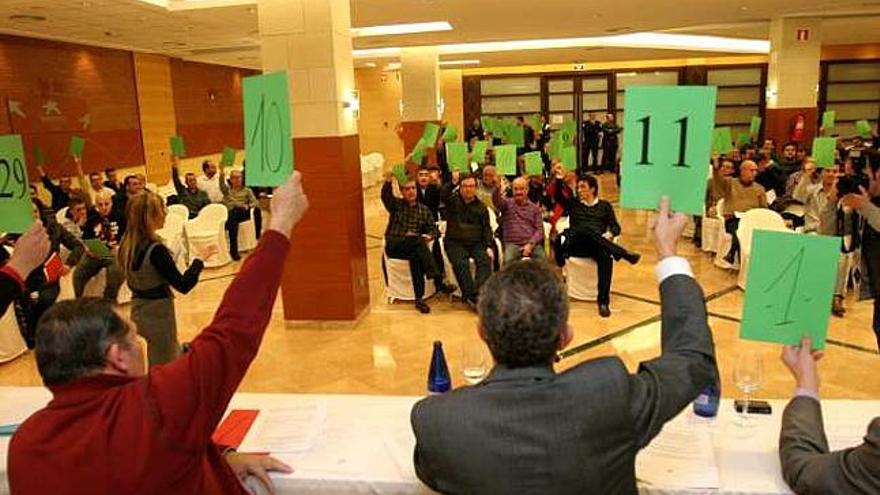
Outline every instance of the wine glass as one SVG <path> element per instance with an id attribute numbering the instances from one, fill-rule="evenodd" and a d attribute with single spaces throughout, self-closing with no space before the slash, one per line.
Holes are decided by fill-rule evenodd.
<path id="1" fill-rule="evenodd" d="M 763 360 L 760 354 L 753 353 L 743 353 L 738 356 L 735 366 L 734 373 L 734 381 L 737 386 L 745 395 L 743 407 L 737 421 L 737 426 L 751 427 L 756 424 L 754 419 L 748 415 L 748 410 L 749 404 L 752 394 L 761 388 L 764 378 Z"/>
<path id="2" fill-rule="evenodd" d="M 462 345 L 461 360 L 462 373 L 466 382 L 472 385 L 474 385 L 482 381 L 488 373 L 487 360 L 481 344 L 472 342 L 467 342 Z"/>

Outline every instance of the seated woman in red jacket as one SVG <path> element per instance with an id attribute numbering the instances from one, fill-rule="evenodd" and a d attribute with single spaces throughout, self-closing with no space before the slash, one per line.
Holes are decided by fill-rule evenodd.
<path id="1" fill-rule="evenodd" d="M 89 298 L 55 304 L 43 317 L 37 331 L 36 360 L 41 377 L 55 398 L 23 423 L 10 442 L 7 474 L 11 492 L 18 495 L 55 494 L 248 494 L 239 479 L 252 474 L 269 484 L 268 470 L 290 471 L 289 467 L 270 457 L 222 452 L 210 439 L 256 353 L 268 324 L 282 277 L 277 260 L 285 258 L 290 247 L 289 234 L 309 206 L 297 172 L 274 192 L 270 227 L 229 287 L 211 323 L 192 342 L 190 351 L 171 363 L 154 367 L 145 375 L 143 353 L 136 340 L 136 328 L 114 311 L 107 301 Z"/>

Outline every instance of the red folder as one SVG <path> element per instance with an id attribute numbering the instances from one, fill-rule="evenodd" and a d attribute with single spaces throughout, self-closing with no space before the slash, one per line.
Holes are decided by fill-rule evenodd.
<path id="1" fill-rule="evenodd" d="M 215 444 L 238 449 L 256 418 L 260 410 L 233 410 L 229 414 L 221 423 L 212 435 L 212 439 Z"/>
<path id="2" fill-rule="evenodd" d="M 44 264 L 44 273 L 47 284 L 54 284 L 61 278 L 61 270 L 63 266 L 63 263 L 57 253 L 53 253 L 50 257 Z"/>

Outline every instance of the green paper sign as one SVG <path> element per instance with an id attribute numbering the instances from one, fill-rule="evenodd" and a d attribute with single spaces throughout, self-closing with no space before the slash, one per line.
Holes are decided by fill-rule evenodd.
<path id="1" fill-rule="evenodd" d="M 22 233 L 28 230 L 33 222 L 29 185 L 22 142 L 19 135 L 0 136 L 0 188 L 0 232 L 15 233 Z"/>
<path id="2" fill-rule="evenodd" d="M 857 130 L 860 136 L 864 138 L 868 138 L 871 137 L 872 130 L 870 124 L 867 120 L 858 120 L 855 124 Z"/>
<path id="3" fill-rule="evenodd" d="M 488 149 L 488 141 L 482 140 L 474 142 L 472 153 L 472 160 L 480 164 L 484 164 L 486 160 L 486 153 Z"/>
<path id="4" fill-rule="evenodd" d="M 233 148 L 228 146 L 224 148 L 222 154 L 221 163 L 225 166 L 231 166 L 234 164 L 236 156 L 236 150 Z"/>
<path id="5" fill-rule="evenodd" d="M 753 232 L 751 254 L 748 269 L 740 337 L 743 339 L 797 345 L 803 335 L 811 336 L 814 348 L 824 348 L 841 244 L 841 238 L 783 232 L 757 230 Z"/>
<path id="6" fill-rule="evenodd" d="M 754 136 L 758 135 L 760 132 L 762 122 L 762 118 L 758 116 L 752 116 L 750 124 L 750 134 Z"/>
<path id="7" fill-rule="evenodd" d="M 495 155 L 495 163 L 498 170 L 502 175 L 512 176 L 517 174 L 517 154 L 516 145 L 509 144 L 494 147 Z"/>
<path id="8" fill-rule="evenodd" d="M 565 146 L 562 150 L 561 160 L 564 167 L 567 171 L 575 171 L 577 168 L 577 151 L 575 146 Z"/>
<path id="9" fill-rule="evenodd" d="M 181 157 L 186 157 L 186 152 L 184 142 L 182 137 L 178 136 L 173 136 L 169 138 L 169 139 L 172 156 Z"/>
<path id="10" fill-rule="evenodd" d="M 480 118 L 482 128 L 484 132 L 493 133 L 494 125 L 493 118 L 484 116 Z"/>
<path id="11" fill-rule="evenodd" d="M 94 255 L 102 258 L 106 258 L 111 256 L 110 251 L 107 246 L 102 240 L 98 239 L 84 239 L 83 243 L 89 252 Z"/>
<path id="12" fill-rule="evenodd" d="M 527 175 L 533 176 L 542 175 L 543 171 L 543 162 L 541 157 L 541 153 L 537 151 L 533 151 L 523 155 Z"/>
<path id="13" fill-rule="evenodd" d="M 550 143 L 550 155 L 551 159 L 558 160 L 562 158 L 562 151 L 565 146 L 570 144 L 564 140 L 561 132 L 557 131 L 552 135 Z"/>
<path id="14" fill-rule="evenodd" d="M 621 205 L 626 208 L 657 209 L 661 196 L 669 196 L 673 211 L 702 216 L 704 206 L 713 131 L 717 88 L 712 86 L 631 86 L 626 89 L 626 108 L 624 113 L 623 138 L 624 145 L 622 170 Z"/>
<path id="15" fill-rule="evenodd" d="M 834 167 L 835 163 L 834 157 L 837 139 L 832 137 L 818 137 L 813 139 L 812 154 L 818 168 Z"/>
<path id="16" fill-rule="evenodd" d="M 410 158 L 412 162 L 421 165 L 425 155 L 425 151 L 427 147 L 424 141 L 420 139 L 416 144 L 411 153 Z"/>
<path id="17" fill-rule="evenodd" d="M 834 128 L 836 124 L 836 111 L 824 111 L 822 118 L 822 126 L 825 130 L 829 130 Z"/>
<path id="18" fill-rule="evenodd" d="M 532 114 L 526 118 L 526 121 L 529 125 L 536 133 L 540 132 L 542 127 L 541 124 L 541 114 Z"/>
<path id="19" fill-rule="evenodd" d="M 448 143 L 454 142 L 457 138 L 457 131 L 456 126 L 448 125 L 445 129 L 443 136 L 444 141 Z"/>
<path id="20" fill-rule="evenodd" d="M 440 128 L 438 124 L 432 123 L 426 123 L 420 140 L 426 144 L 428 148 L 433 148 L 435 145 L 438 138 Z"/>
<path id="21" fill-rule="evenodd" d="M 76 136 L 72 136 L 70 141 L 69 150 L 69 155 L 75 157 L 82 157 L 85 141 L 82 137 Z"/>
<path id="22" fill-rule="evenodd" d="M 520 148 L 525 147 L 524 127 L 516 124 L 508 126 L 506 134 L 507 140 L 509 144 L 514 144 Z"/>
<path id="23" fill-rule="evenodd" d="M 748 145 L 751 141 L 751 137 L 749 133 L 742 132 L 737 135 L 737 144 L 740 148 L 741 147 Z"/>
<path id="24" fill-rule="evenodd" d="M 43 151 L 39 146 L 35 146 L 33 152 L 35 161 L 38 166 L 41 166 L 45 164 L 45 156 Z"/>
<path id="25" fill-rule="evenodd" d="M 393 166 L 392 171 L 393 174 L 401 186 L 405 184 L 408 180 L 408 178 L 404 164 L 397 164 Z"/>
<path id="26" fill-rule="evenodd" d="M 291 135 L 291 123 L 290 102 L 287 71 L 248 77 L 243 79 L 244 105 L 245 149 L 248 166 L 246 180 L 248 186 L 264 186 L 273 187 L 283 184 L 294 171 L 294 154 Z"/>
<path id="27" fill-rule="evenodd" d="M 728 154 L 733 149 L 731 127 L 722 127 L 720 128 L 715 128 L 713 132 L 713 142 L 712 149 L 713 153 L 724 155 Z"/>
<path id="28" fill-rule="evenodd" d="M 446 143 L 446 152 L 447 162 L 451 170 L 456 171 L 469 171 L 468 154 L 467 144 L 462 142 L 458 143 L 453 142 L 451 143 Z"/>

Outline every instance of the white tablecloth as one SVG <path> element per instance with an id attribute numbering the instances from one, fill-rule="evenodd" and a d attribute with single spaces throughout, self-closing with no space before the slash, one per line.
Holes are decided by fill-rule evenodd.
<path id="1" fill-rule="evenodd" d="M 315 434 L 303 439 L 302 432 L 290 431 L 291 441 L 311 443 L 311 448 L 304 452 L 280 453 L 275 455 L 295 466 L 293 475 L 275 476 L 276 489 L 279 494 L 337 494 L 344 493 L 399 494 L 432 493 L 416 479 L 412 466 L 413 439 L 409 419 L 410 408 L 419 397 L 341 395 L 236 394 L 229 409 L 258 409 L 262 411 L 246 439 L 246 443 L 264 427 L 261 422 L 273 416 L 268 411 L 278 411 L 279 417 L 310 409 L 321 410 Z M 710 430 L 721 482 L 721 489 L 702 492 L 732 494 L 791 494 L 781 477 L 777 449 L 781 415 L 786 401 L 772 401 L 773 415 L 757 417 L 757 426 L 746 429 L 735 426 L 732 422 L 735 416 L 731 401 L 723 400 L 718 418 L 710 421 L 695 417 L 688 408 L 676 420 L 692 427 Z M 880 416 L 880 401 L 858 401 L 826 400 L 823 404 L 827 434 L 833 449 L 860 443 L 871 417 Z M 34 387 L 0 387 L 0 423 L 24 418 L 47 402 L 50 397 L 45 389 Z M 0 437 L 0 494 L 8 493 L 6 478 L 6 459 L 9 437 Z M 646 494 L 701 493 L 668 487 L 641 485 L 640 492 Z"/>

